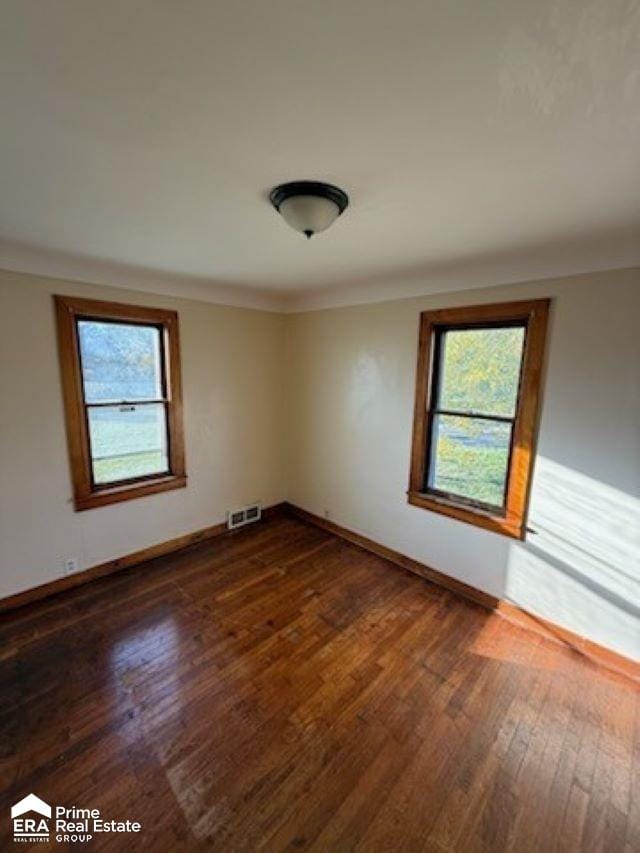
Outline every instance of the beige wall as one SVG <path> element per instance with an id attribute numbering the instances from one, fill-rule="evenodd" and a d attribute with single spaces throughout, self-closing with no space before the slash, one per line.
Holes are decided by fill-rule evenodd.
<path id="1" fill-rule="evenodd" d="M 53 580 L 63 574 L 63 560 L 75 556 L 81 569 L 222 521 L 227 509 L 260 499 L 267 505 L 284 500 L 282 445 L 282 398 L 283 316 L 149 294 L 0 272 L 0 397 L 2 407 L 0 417 L 0 597 Z M 53 292 L 170 308 L 179 312 L 181 338 L 187 471 L 189 478 L 187 488 L 78 513 L 73 510 L 54 327 Z"/>
<path id="2" fill-rule="evenodd" d="M 548 281 L 292 315 L 287 326 L 288 404 L 288 500 L 488 592 L 510 599 L 532 611 L 632 657 L 640 658 L 640 451 L 638 426 L 640 422 L 640 270 L 627 270 Z M 547 374 L 529 523 L 537 532 L 521 543 L 406 504 L 419 311 L 429 308 L 544 296 L 553 296 Z"/>

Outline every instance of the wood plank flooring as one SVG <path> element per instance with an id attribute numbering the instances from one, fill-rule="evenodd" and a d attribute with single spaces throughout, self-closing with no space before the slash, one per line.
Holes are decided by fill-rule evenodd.
<path id="1" fill-rule="evenodd" d="M 9 806 L 31 791 L 49 803 L 100 809 L 104 818 L 140 820 L 144 826 L 138 836 L 97 835 L 89 847 L 102 850 L 329 851 L 640 851 L 640 692 L 635 684 L 594 667 L 578 656 L 299 520 L 283 516 L 25 607 L 0 618 L 0 778 L 0 845 L 12 845 Z"/>

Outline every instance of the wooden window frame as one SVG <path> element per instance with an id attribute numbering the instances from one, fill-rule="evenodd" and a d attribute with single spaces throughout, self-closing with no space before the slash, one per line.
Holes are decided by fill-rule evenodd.
<path id="1" fill-rule="evenodd" d="M 186 486 L 181 373 L 180 361 L 179 326 L 177 312 L 140 306 L 55 295 L 54 299 L 56 312 L 59 355 L 73 493 L 74 508 L 78 511 L 129 500 Z M 164 400 L 166 412 L 169 473 L 147 475 L 107 484 L 95 484 L 93 480 L 88 426 L 81 367 L 78 327 L 78 320 L 114 322 L 157 326 L 161 331 L 163 368 Z"/>
<path id="2" fill-rule="evenodd" d="M 517 539 L 524 539 L 539 415 L 546 334 L 550 299 L 533 300 L 426 311 L 421 313 L 420 322 L 413 433 L 408 500 L 410 504 Z M 436 344 L 442 332 L 452 328 L 488 328 L 520 323 L 526 328 L 515 416 L 513 423 L 504 507 L 501 512 L 478 501 L 436 492 L 427 488 L 428 462 L 437 390 L 434 384 L 437 355 Z"/>

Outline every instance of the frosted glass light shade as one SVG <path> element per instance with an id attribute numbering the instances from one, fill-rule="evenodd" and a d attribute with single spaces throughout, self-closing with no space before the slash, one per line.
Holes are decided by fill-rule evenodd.
<path id="1" fill-rule="evenodd" d="M 279 211 L 284 219 L 293 229 L 308 235 L 317 233 L 325 230 L 333 223 L 340 213 L 338 205 L 329 199 L 317 196 L 305 195 L 289 197 L 280 204 Z"/>
<path id="2" fill-rule="evenodd" d="M 318 232 L 326 230 L 347 207 L 349 203 L 349 198 L 345 191 L 333 185 L 315 181 L 293 181 L 273 187 L 269 195 L 269 199 L 274 208 L 279 212 L 290 227 L 309 238 Z"/>

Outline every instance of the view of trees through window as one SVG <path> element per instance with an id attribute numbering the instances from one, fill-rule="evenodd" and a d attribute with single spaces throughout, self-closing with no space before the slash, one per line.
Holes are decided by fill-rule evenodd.
<path id="1" fill-rule="evenodd" d="M 428 467 L 428 488 L 480 502 L 495 507 L 502 507 L 505 495 L 511 437 L 516 409 L 524 339 L 524 328 L 520 325 L 494 328 L 451 329 L 442 332 L 440 338 L 440 368 L 431 439 L 431 461 Z"/>
<path id="2" fill-rule="evenodd" d="M 166 407 L 164 403 L 161 330 L 156 326 L 82 320 L 78 320 L 78 328 L 83 382 L 91 451 L 94 483 L 101 484 L 168 471 Z"/>

